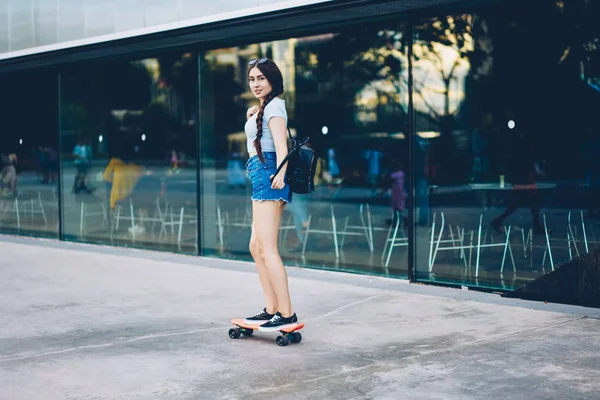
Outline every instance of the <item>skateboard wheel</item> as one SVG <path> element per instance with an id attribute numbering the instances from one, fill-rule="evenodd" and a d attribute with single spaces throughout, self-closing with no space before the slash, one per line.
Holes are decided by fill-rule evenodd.
<path id="1" fill-rule="evenodd" d="M 288 345 L 290 340 L 289 339 L 287 336 L 278 336 L 276 339 L 276 341 L 277 345 L 282 346 L 286 346 Z"/>
<path id="2" fill-rule="evenodd" d="M 301 333 L 297 332 L 295 333 L 294 334 L 294 343 L 300 343 L 302 339 L 302 337 Z"/>
<path id="3" fill-rule="evenodd" d="M 233 328 L 229 330 L 229 337 L 232 339 L 236 339 L 240 337 L 240 330 L 237 328 Z"/>
<path id="4" fill-rule="evenodd" d="M 246 337 L 248 337 L 252 336 L 252 335 L 254 331 L 251 329 L 245 329 L 240 332 Z"/>

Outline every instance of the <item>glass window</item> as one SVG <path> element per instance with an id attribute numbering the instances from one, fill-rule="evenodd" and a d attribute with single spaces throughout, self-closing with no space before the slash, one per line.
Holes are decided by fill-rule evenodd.
<path id="1" fill-rule="evenodd" d="M 0 80 L 5 100 L 0 110 L 0 118 L 2 122 L 2 143 L 0 150 L 0 230 L 4 232 L 35 236 L 58 237 L 58 170 L 59 164 L 58 141 L 58 87 L 57 74 L 47 70 L 36 70 L 23 72 L 3 74 Z"/>
<path id="2" fill-rule="evenodd" d="M 250 260 L 248 247 L 252 228 L 251 187 L 245 167 L 249 154 L 244 127 L 248 108 L 258 104 L 248 86 L 248 60 L 257 57 L 269 57 L 277 64 L 283 75 L 285 102 L 291 134 L 298 138 L 310 136 L 310 145 L 319 155 L 315 192 L 308 195 L 294 194 L 292 201 L 283 211 L 279 234 L 279 251 L 287 264 L 401 276 L 407 275 L 407 212 L 406 208 L 408 156 L 407 135 L 408 76 L 403 23 L 392 22 L 385 25 L 363 25 L 338 32 L 210 51 L 201 58 L 201 134 L 203 157 L 202 194 L 203 204 L 202 245 L 204 253 Z"/>
<path id="3" fill-rule="evenodd" d="M 600 12 L 598 2 L 545 1 L 528 10 L 505 2 L 476 9 L 473 13 L 447 16 L 416 23 L 414 48 L 414 98 L 416 127 L 418 138 L 416 167 L 417 278 L 422 280 L 459 283 L 506 289 L 510 289 L 530 281 L 597 245 L 594 232 L 598 229 L 600 128 L 594 110 L 600 98 L 599 75 L 599 33 L 596 22 Z"/>
<path id="4" fill-rule="evenodd" d="M 61 136 L 63 207 L 63 231 L 66 239 L 73 240 L 189 252 L 197 252 L 197 181 L 196 166 L 197 156 L 197 59 L 190 53 L 180 54 L 167 54 L 154 58 L 132 61 L 96 61 L 71 67 L 61 73 Z"/>

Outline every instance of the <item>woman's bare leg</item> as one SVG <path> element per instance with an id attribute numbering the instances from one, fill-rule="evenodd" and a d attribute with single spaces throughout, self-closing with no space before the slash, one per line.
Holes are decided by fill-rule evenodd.
<path id="1" fill-rule="evenodd" d="M 253 200 L 253 221 L 252 232 L 250 242 L 250 252 L 256 264 L 260 282 L 264 292 L 266 303 L 266 311 L 270 314 L 275 314 L 279 309 L 277 298 L 269 277 L 268 271 L 260 249 L 258 240 L 255 231 L 256 220 L 255 205 L 259 203 Z"/>
<path id="2" fill-rule="evenodd" d="M 253 233 L 258 243 L 259 251 L 266 266 L 268 273 L 268 278 L 275 293 L 279 310 L 283 317 L 289 317 L 293 315 L 293 312 L 290 299 L 287 274 L 278 250 L 278 236 L 281 216 L 283 209 L 279 202 L 271 201 L 253 202 L 253 213 L 254 221 L 261 221 L 255 224 Z"/>

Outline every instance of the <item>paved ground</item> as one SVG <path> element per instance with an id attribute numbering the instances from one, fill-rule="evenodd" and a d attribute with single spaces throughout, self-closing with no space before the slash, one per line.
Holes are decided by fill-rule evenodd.
<path id="1" fill-rule="evenodd" d="M 503 299 L 495 295 L 408 284 L 403 281 L 290 268 L 290 285 L 296 310 L 306 325 L 302 344 L 276 347 L 273 334 L 235 340 L 228 339 L 229 319 L 253 313 L 262 306 L 261 291 L 251 264 L 159 253 L 4 237 L 0 238 L 0 400 L 85 399 L 439 399 L 600 399 L 600 310 Z"/>

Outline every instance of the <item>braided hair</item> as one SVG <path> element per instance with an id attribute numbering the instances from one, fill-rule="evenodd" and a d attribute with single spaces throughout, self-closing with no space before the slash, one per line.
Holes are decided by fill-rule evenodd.
<path id="1" fill-rule="evenodd" d="M 262 73 L 272 87 L 272 91 L 265 97 L 257 115 L 256 124 L 257 122 L 257 133 L 256 138 L 253 143 L 258 156 L 261 162 L 265 163 L 261 142 L 263 131 L 263 123 L 264 111 L 269 102 L 283 93 L 283 78 L 281 72 L 275 63 L 270 60 L 268 60 L 262 64 L 257 62 L 248 69 L 248 75 L 253 68 L 258 68 Z"/>

